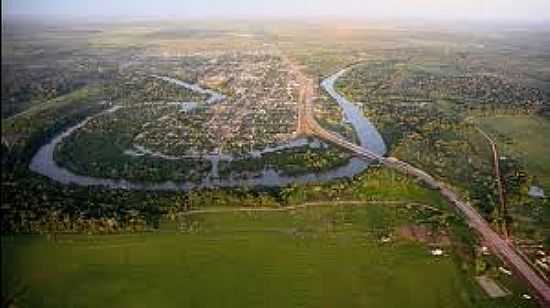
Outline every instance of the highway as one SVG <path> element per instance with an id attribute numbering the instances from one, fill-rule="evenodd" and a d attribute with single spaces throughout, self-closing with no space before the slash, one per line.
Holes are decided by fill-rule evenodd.
<path id="1" fill-rule="evenodd" d="M 437 190 L 463 215 L 470 227 L 478 232 L 491 250 L 513 269 L 515 273 L 525 280 L 536 294 L 543 306 L 550 306 L 550 286 L 543 278 L 538 275 L 532 267 L 522 258 L 513 244 L 503 239 L 498 233 L 494 231 L 483 217 L 468 202 L 461 200 L 458 193 L 448 185 L 434 178 L 426 172 L 396 158 L 392 157 L 384 157 L 346 140 L 336 134 L 321 127 L 316 120 L 313 113 L 313 108 L 315 89 L 313 81 L 302 73 L 300 73 L 301 90 L 300 95 L 299 122 L 298 126 L 301 133 L 312 135 L 344 148 L 365 159 L 378 161 L 387 167 L 412 177 L 416 178 L 432 189 Z"/>

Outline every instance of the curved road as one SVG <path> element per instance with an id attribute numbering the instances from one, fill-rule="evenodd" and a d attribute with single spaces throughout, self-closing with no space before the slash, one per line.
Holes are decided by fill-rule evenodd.
<path id="1" fill-rule="evenodd" d="M 360 157 L 370 160 L 375 160 L 390 168 L 418 179 L 431 188 L 437 190 L 453 205 L 459 210 L 466 219 L 470 227 L 476 230 L 488 244 L 489 248 L 520 275 L 538 295 L 540 300 L 544 306 L 550 306 L 550 287 L 520 255 L 512 243 L 506 241 L 493 231 L 485 219 L 467 202 L 460 199 L 458 193 L 446 184 L 434 178 L 426 172 L 396 158 L 392 157 L 387 158 L 344 139 L 336 134 L 325 129 L 318 124 L 313 115 L 314 82 L 301 73 L 302 89 L 300 99 L 301 103 L 300 127 L 303 132 L 314 135 L 344 148 L 356 154 Z"/>

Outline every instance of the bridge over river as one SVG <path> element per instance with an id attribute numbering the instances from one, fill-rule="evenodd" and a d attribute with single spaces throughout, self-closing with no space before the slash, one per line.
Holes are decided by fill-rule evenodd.
<path id="1" fill-rule="evenodd" d="M 424 171 L 394 157 L 385 157 L 376 152 L 348 141 L 336 134 L 321 127 L 315 119 L 313 112 L 313 104 L 315 89 L 313 81 L 302 74 L 301 82 L 302 88 L 300 98 L 300 105 L 299 126 L 304 134 L 310 134 L 346 149 L 364 159 L 377 161 L 389 168 L 418 179 L 431 189 L 438 190 L 466 219 L 470 227 L 477 231 L 488 244 L 489 248 L 505 262 L 511 266 L 516 274 L 520 275 L 538 295 L 539 299 L 544 306 L 550 306 L 550 287 L 547 281 L 537 274 L 512 243 L 503 239 L 499 234 L 492 229 L 484 218 L 468 202 L 461 200 L 457 192 L 448 185 L 434 178 Z M 320 85 L 336 100 L 343 99 L 339 95 L 335 98 L 334 79 L 329 79 L 330 83 L 325 81 Z M 332 76 L 340 76 L 346 71 L 345 69 Z"/>

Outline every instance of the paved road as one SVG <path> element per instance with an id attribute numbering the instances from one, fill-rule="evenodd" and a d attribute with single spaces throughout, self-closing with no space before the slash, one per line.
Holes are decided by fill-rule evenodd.
<path id="1" fill-rule="evenodd" d="M 300 81 L 302 87 L 300 107 L 299 126 L 302 132 L 314 135 L 344 148 L 368 160 L 377 160 L 387 167 L 416 178 L 423 182 L 429 187 L 440 191 L 443 196 L 462 213 L 471 228 L 479 232 L 492 251 L 513 268 L 515 272 L 523 278 L 537 294 L 543 305 L 550 307 L 550 287 L 520 255 L 514 246 L 500 237 L 496 232 L 492 230 L 486 220 L 467 202 L 461 200 L 456 192 L 446 184 L 437 180 L 427 173 L 407 163 L 392 157 L 386 158 L 342 138 L 336 134 L 325 129 L 318 124 L 313 115 L 313 104 L 315 89 L 313 81 L 302 74 Z"/>

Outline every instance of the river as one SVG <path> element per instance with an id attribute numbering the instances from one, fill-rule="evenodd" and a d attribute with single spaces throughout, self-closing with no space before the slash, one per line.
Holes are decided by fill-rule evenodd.
<path id="1" fill-rule="evenodd" d="M 217 173 L 217 166 L 220 160 L 229 160 L 226 155 L 210 155 L 204 158 L 211 160 L 213 167 L 211 173 L 202 179 L 201 183 L 168 181 L 162 182 L 135 182 L 75 174 L 69 170 L 58 165 L 54 159 L 54 150 L 65 138 L 88 123 L 93 118 L 109 112 L 115 112 L 122 107 L 116 106 L 97 115 L 89 117 L 53 138 L 50 142 L 41 147 L 32 160 L 29 167 L 32 171 L 38 173 L 62 184 L 74 184 L 82 186 L 101 186 L 116 189 L 160 191 L 186 191 L 199 188 L 226 187 L 283 186 L 293 183 L 323 182 L 339 178 L 351 177 L 360 173 L 368 167 L 368 162 L 358 158 L 351 158 L 346 165 L 325 172 L 308 174 L 297 176 L 285 176 L 275 170 L 266 168 L 260 175 L 252 178 L 241 178 L 233 176 L 228 178 L 218 178 Z M 355 129 L 361 146 L 365 147 L 381 156 L 386 153 L 386 147 L 382 138 L 374 126 L 363 114 L 360 108 L 339 94 L 334 88 L 335 81 L 347 72 L 346 68 L 324 80 L 321 84 L 323 88 L 341 107 L 345 118 Z M 214 104 L 224 99 L 224 95 L 202 88 L 196 84 L 191 84 L 168 77 L 154 76 L 155 77 L 181 86 L 198 93 L 210 95 L 207 104 Z M 267 148 L 263 151 L 252 153 L 255 157 L 277 150 L 306 145 L 305 139 L 298 139 L 273 148 Z M 312 146 L 317 146 L 320 141 L 315 141 Z"/>

